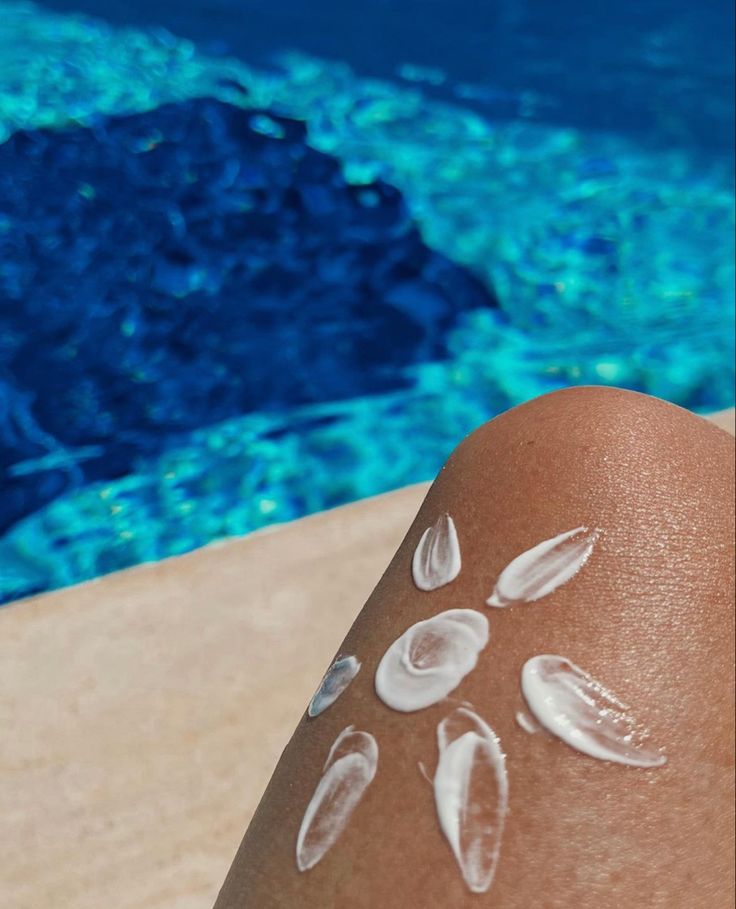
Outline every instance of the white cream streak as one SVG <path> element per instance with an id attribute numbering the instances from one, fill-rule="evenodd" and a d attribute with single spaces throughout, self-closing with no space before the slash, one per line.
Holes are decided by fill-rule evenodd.
<path id="1" fill-rule="evenodd" d="M 332 665 L 323 678 L 309 705 L 307 713 L 309 717 L 316 717 L 332 705 L 350 684 L 361 669 L 361 664 L 354 655 L 337 659 Z"/>
<path id="2" fill-rule="evenodd" d="M 539 544 L 518 556 L 501 572 L 492 594 L 486 601 L 486 605 L 501 608 L 515 602 L 528 602 L 535 601 L 547 595 L 571 579 L 583 566 L 589 558 L 599 534 L 597 530 L 590 531 L 585 527 L 578 527 Z"/>
<path id="3" fill-rule="evenodd" d="M 378 748 L 375 738 L 369 733 L 355 730 L 352 725 L 341 732 L 329 752 L 322 777 L 305 812 L 297 838 L 296 858 L 299 871 L 305 871 L 315 866 L 342 834 L 352 814 L 375 775 L 378 761 Z"/>
<path id="4" fill-rule="evenodd" d="M 380 661 L 375 677 L 375 690 L 380 699 L 388 706 L 398 711 L 409 712 L 427 707 L 445 698 L 476 665 L 479 653 L 488 643 L 488 622 L 484 615 L 474 610 L 454 609 L 445 611 L 427 620 L 414 624 L 389 647 Z"/>
<path id="5" fill-rule="evenodd" d="M 425 530 L 415 550 L 412 562 L 412 575 L 416 586 L 421 590 L 430 591 L 450 583 L 457 577 L 461 569 L 461 554 L 456 529 L 452 518 L 446 513 L 440 516 L 434 525 Z"/>
<path id="6" fill-rule="evenodd" d="M 521 711 L 517 711 L 515 715 L 516 722 L 521 729 L 529 734 L 534 734 L 540 731 L 541 727 L 527 714 Z"/>
<path id="7" fill-rule="evenodd" d="M 440 826 L 451 847 L 468 888 L 475 893 L 486 892 L 491 886 L 499 858 L 505 820 L 508 809 L 508 781 L 504 755 L 498 738 L 491 728 L 474 712 L 465 708 L 458 708 L 438 725 L 437 734 L 440 755 L 434 779 L 434 795 Z"/>
<path id="8" fill-rule="evenodd" d="M 637 767 L 650 768 L 662 766 L 668 760 L 661 752 L 650 748 L 646 744 L 647 735 L 628 712 L 629 708 L 601 684 L 580 668 L 564 657 L 546 654 L 533 657 L 523 665 L 521 677 L 522 691 L 529 707 L 535 717 L 545 729 L 573 748 L 594 758 Z"/>

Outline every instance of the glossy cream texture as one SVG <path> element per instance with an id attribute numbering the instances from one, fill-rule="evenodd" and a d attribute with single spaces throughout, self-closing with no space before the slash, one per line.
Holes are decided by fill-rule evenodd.
<path id="1" fill-rule="evenodd" d="M 472 710 L 460 707 L 443 720 L 437 727 L 439 759 L 434 778 L 434 794 L 439 823 L 456 859 L 468 888 L 476 894 L 490 889 L 499 859 L 505 819 L 508 809 L 508 781 L 504 755 L 498 738 L 491 728 Z"/>
<path id="2" fill-rule="evenodd" d="M 564 657 L 544 654 L 533 657 L 524 664 L 521 677 L 522 692 L 530 709 L 542 727 L 576 750 L 597 759 L 643 768 L 659 767 L 666 763 L 666 757 L 659 751 L 648 747 L 646 733 L 628 712 L 629 708 L 593 677 Z"/>
<path id="3" fill-rule="evenodd" d="M 350 684 L 361 669 L 361 664 L 354 655 L 337 659 L 332 665 L 323 678 L 309 705 L 307 713 L 311 717 L 316 717 L 332 705 Z"/>
<path id="4" fill-rule="evenodd" d="M 388 706 L 398 711 L 409 712 L 421 709 L 436 703 L 446 697 L 476 665 L 479 653 L 486 646 L 489 637 L 488 622 L 484 615 L 474 610 L 452 609 L 441 613 L 427 620 L 414 624 L 390 646 L 380 661 L 375 677 L 375 690 L 380 699 Z"/>
<path id="5" fill-rule="evenodd" d="M 298 835 L 296 847 L 297 868 L 302 872 L 314 867 L 334 844 L 343 832 L 352 814 L 375 776 L 378 759 L 378 748 L 375 738 L 369 733 L 355 730 L 352 725 L 341 732 L 329 752 L 322 777 L 306 810 Z"/>
<path id="6" fill-rule="evenodd" d="M 486 601 L 486 605 L 501 608 L 515 602 L 529 602 L 541 599 L 571 579 L 585 564 L 592 552 L 599 533 L 595 530 L 590 531 L 585 527 L 579 527 L 544 541 L 516 557 L 500 574 L 492 594 Z"/>
<path id="7" fill-rule="evenodd" d="M 434 524 L 425 530 L 415 550 L 412 562 L 412 574 L 415 585 L 421 590 L 432 591 L 449 583 L 457 577 L 461 569 L 461 557 L 458 537 L 453 519 L 447 514 L 442 514 Z"/>

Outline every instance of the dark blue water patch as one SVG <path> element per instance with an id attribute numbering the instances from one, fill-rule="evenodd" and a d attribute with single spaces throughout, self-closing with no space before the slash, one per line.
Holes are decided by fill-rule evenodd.
<path id="1" fill-rule="evenodd" d="M 403 386 L 406 366 L 444 356 L 446 333 L 463 310 L 496 306 L 494 296 L 474 277 L 424 244 L 398 190 L 382 181 L 359 187 L 346 184 L 336 160 L 307 146 L 302 122 L 200 99 L 125 118 L 102 119 L 92 128 L 17 133 L 0 148 L 0 469 L 4 474 L 0 502 L 0 530 L 75 484 L 124 476 L 137 457 L 157 454 L 186 431 L 240 414 L 389 391 Z"/>

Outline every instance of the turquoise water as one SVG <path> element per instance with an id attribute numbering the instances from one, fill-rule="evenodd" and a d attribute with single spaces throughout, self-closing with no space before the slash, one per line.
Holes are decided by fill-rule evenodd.
<path id="1" fill-rule="evenodd" d="M 54 387 L 12 363 L 24 330 L 9 319 L 3 341 L 8 365 L 0 381 L 4 438 L 8 447 L 4 500 L 18 510 L 0 539 L 0 597 L 8 599 L 93 577 L 432 476 L 461 436 L 501 410 L 555 387 L 592 383 L 633 387 L 702 411 L 730 406 L 733 400 L 733 254 L 734 204 L 730 153 L 689 143 L 657 142 L 648 136 L 559 122 L 548 115 L 549 100 L 538 90 L 505 91 L 503 118 L 473 101 L 494 97 L 490 88 L 458 82 L 442 70 L 404 63 L 388 79 L 360 75 L 346 62 L 283 51 L 266 66 L 205 50 L 160 28 L 121 28 L 75 14 L 56 14 L 27 3 L 3 3 L 0 30 L 0 135 L 9 150 L 21 130 L 43 138 L 44 149 L 74 148 L 124 114 L 127 124 L 147 123 L 146 148 L 157 147 L 148 125 L 163 104 L 193 120 L 191 98 L 216 98 L 229 109 L 259 111 L 249 130 L 264 133 L 271 158 L 283 138 L 278 118 L 305 123 L 304 145 L 338 168 L 327 180 L 332 195 L 315 216 L 323 219 L 353 191 L 364 191 L 362 224 L 370 224 L 372 243 L 396 244 L 417 232 L 397 270 L 423 250 L 421 280 L 382 276 L 376 291 L 401 316 L 404 333 L 384 335 L 389 360 L 356 358 L 339 394 L 329 382 L 312 394 L 238 397 L 214 419 L 187 420 L 201 363 L 196 352 L 183 362 L 164 414 L 134 432 L 120 467 L 106 469 L 120 453 L 114 431 L 102 437 L 94 403 L 88 404 L 88 432 L 69 441 L 38 414 Z M 202 264 L 159 280 L 170 299 L 213 305 L 223 287 Z M 453 285 L 472 295 L 477 280 L 488 300 L 482 305 L 455 299 L 437 344 L 418 343 L 437 330 L 436 269 L 453 267 Z M 92 249 L 74 280 L 52 285 L 55 307 L 88 283 L 93 301 L 112 255 Z M 30 299 L 10 257 L 0 257 L 8 310 Z M 124 356 L 136 349 L 146 301 L 122 326 Z M 310 291 L 294 302 L 310 330 L 310 307 L 322 292 L 309 270 Z M 387 187 L 400 198 L 401 214 L 376 227 L 392 196 L 374 188 Z M 79 182 L 81 198 L 101 196 L 93 175 Z M 223 349 L 206 367 L 237 372 Z M 321 348 L 298 366 L 316 376 Z M 346 281 L 355 265 L 331 278 L 322 264 L 319 281 Z M 184 412 L 173 432 L 158 430 L 178 408 Z M 7 237 L 15 222 L 9 191 L 5 198 Z M 236 323 L 249 326 L 250 311 L 245 303 Z M 34 302 L 41 317 L 52 296 Z M 152 356 L 168 354 L 165 337 Z M 220 332 L 225 339 L 236 326 L 226 322 Z"/>

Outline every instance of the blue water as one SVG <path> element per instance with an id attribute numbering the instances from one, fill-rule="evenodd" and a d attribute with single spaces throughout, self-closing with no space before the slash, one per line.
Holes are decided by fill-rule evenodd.
<path id="1" fill-rule="evenodd" d="M 703 411 L 733 403 L 733 100 L 732 11 L 724 5 L 638 4 L 635 10 L 592 4 L 584 12 L 546 3 L 380 2 L 357 8 L 330 3 L 155 4 L 56 0 L 43 5 L 0 1 L 0 600 L 6 600 L 74 582 L 432 476 L 460 436 L 501 410 L 551 388 L 590 382 L 630 386 Z"/>
<path id="2" fill-rule="evenodd" d="M 694 4 L 679 0 L 646 0 L 632 5 L 593 0 L 584 4 L 538 0 L 379 0 L 368 3 L 347 3 L 336 0 L 224 0 L 183 2 L 164 0 L 46 0 L 45 7 L 65 11 L 83 11 L 119 25 L 162 26 L 210 51 L 233 54 L 256 65 L 269 65 L 275 54 L 286 48 L 333 60 L 345 60 L 361 76 L 394 79 L 406 63 L 442 73 L 445 78 L 424 80 L 424 88 L 435 97 L 453 97 L 456 86 L 473 86 L 478 90 L 465 96 L 481 109 L 491 109 L 494 117 L 516 118 L 519 94 L 533 92 L 544 98 L 544 121 L 586 129 L 601 128 L 643 136 L 656 143 L 683 142 L 716 149 L 734 148 L 733 59 L 734 5 L 715 0 Z"/>

